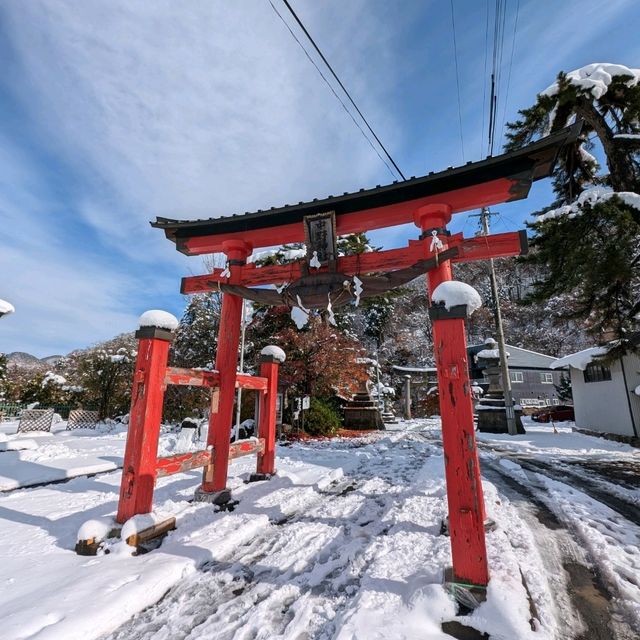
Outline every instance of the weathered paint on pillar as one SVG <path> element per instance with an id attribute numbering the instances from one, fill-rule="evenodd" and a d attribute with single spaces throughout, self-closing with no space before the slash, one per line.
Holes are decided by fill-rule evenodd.
<path id="1" fill-rule="evenodd" d="M 473 416 L 473 405 L 468 367 L 464 318 L 443 316 L 432 321 L 434 347 L 437 370 L 449 514 L 449 525 L 454 577 L 459 581 L 477 585 L 486 585 L 489 579 L 484 528 L 484 501 L 475 438 Z M 437 229 L 439 238 L 446 248 L 446 226 L 452 217 L 449 205 L 430 205 L 416 212 L 415 221 L 428 239 L 433 229 Z M 439 283 L 453 279 L 450 261 L 445 261 L 427 274 L 429 298 Z"/>
<path id="2" fill-rule="evenodd" d="M 152 512 L 154 487 L 156 476 L 157 452 L 164 397 L 165 385 L 164 381 L 168 358 L 168 353 L 172 336 L 169 331 L 145 326 L 136 333 L 139 343 L 133 379 L 132 395 L 117 517 L 118 523 L 123 523 L 134 515 Z"/>
<path id="3" fill-rule="evenodd" d="M 242 307 L 242 298 L 225 292 L 222 297 L 222 305 L 217 347 L 216 366 L 220 381 L 219 391 L 214 390 L 212 397 L 207 444 L 213 447 L 213 464 L 204 468 L 201 491 L 207 493 L 213 493 L 226 489 L 229 457 L 229 449 L 235 394 Z M 228 266 L 231 274 L 228 281 L 231 285 L 241 282 L 242 267 L 251 251 L 251 246 L 240 240 L 231 240 L 223 243 L 223 248 L 228 260 Z"/>
<path id="4" fill-rule="evenodd" d="M 278 383 L 279 361 L 272 356 L 261 355 L 260 377 L 267 378 L 267 391 L 261 395 L 261 404 L 259 412 L 259 418 L 258 437 L 265 439 L 265 451 L 257 456 L 257 474 L 262 474 L 269 476 L 275 474 L 275 448 L 276 426 L 276 408 L 278 389 Z"/>

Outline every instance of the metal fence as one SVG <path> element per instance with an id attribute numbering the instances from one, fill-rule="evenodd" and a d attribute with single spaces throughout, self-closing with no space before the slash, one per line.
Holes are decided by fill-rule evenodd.
<path id="1" fill-rule="evenodd" d="M 0 422 L 5 421 L 18 420 L 24 410 L 29 409 L 27 404 L 4 402 L 0 402 Z M 64 420 L 68 420 L 70 412 L 74 409 L 94 410 L 98 408 L 93 405 L 84 405 L 81 407 L 70 405 L 45 405 L 40 404 L 32 408 L 42 409 L 53 409 L 55 413 L 59 415 Z"/>

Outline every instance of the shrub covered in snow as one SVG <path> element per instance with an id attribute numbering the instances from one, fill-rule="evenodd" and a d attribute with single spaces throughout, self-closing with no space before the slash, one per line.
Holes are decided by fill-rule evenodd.
<path id="1" fill-rule="evenodd" d="M 311 435 L 320 436 L 327 436 L 334 435 L 339 428 L 341 423 L 338 415 L 329 402 L 316 398 L 311 398 L 310 409 L 305 417 L 305 431 Z"/>

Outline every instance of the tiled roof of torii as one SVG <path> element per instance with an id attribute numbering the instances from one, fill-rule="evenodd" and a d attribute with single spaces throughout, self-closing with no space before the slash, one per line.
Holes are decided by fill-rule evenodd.
<path id="1" fill-rule="evenodd" d="M 579 135 L 581 123 L 577 123 L 518 150 L 457 167 L 400 182 L 395 181 L 391 184 L 344 194 L 257 211 L 205 219 L 181 220 L 159 217 L 150 225 L 164 230 L 167 238 L 175 242 L 182 251 L 180 239 L 248 232 L 300 222 L 307 216 L 326 211 L 334 211 L 337 217 L 390 206 L 414 203 L 443 194 L 450 194 L 503 179 L 512 181 L 506 198 L 500 198 L 500 202 L 517 200 L 526 197 L 532 182 L 548 176 L 552 170 L 560 149 Z M 460 209 L 453 206 L 454 212 L 473 209 L 485 204 L 470 204 L 468 197 Z M 390 226 L 409 221 L 394 221 L 378 226 Z"/>

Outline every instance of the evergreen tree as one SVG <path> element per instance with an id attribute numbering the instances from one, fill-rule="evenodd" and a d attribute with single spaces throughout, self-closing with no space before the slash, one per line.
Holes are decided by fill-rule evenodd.
<path id="1" fill-rule="evenodd" d="M 8 390 L 7 369 L 7 359 L 6 354 L 0 352 L 0 402 L 7 399 Z"/>
<path id="2" fill-rule="evenodd" d="M 572 387 L 569 375 L 562 375 L 560 379 L 559 384 L 556 385 L 554 384 L 558 397 L 562 402 L 571 402 L 573 398 L 572 393 Z"/>
<path id="3" fill-rule="evenodd" d="M 191 296 L 179 325 L 172 348 L 172 361 L 176 366 L 214 368 L 217 336 L 220 322 L 221 300 L 220 294 L 216 292 L 208 292 Z"/>
<path id="4" fill-rule="evenodd" d="M 564 148 L 553 177 L 556 200 L 547 211 L 529 226 L 533 230 L 532 251 L 526 261 L 541 268 L 542 277 L 537 281 L 529 298 L 529 302 L 542 303 L 555 297 L 563 300 L 563 317 L 583 321 L 588 331 L 602 342 L 616 337 L 619 341 L 610 352 L 611 359 L 635 347 L 626 337 L 638 328 L 640 305 L 640 199 L 640 188 L 640 71 L 617 65 L 595 64 L 568 74 L 560 73 L 555 84 L 539 95 L 533 107 L 520 111 L 522 118 L 509 125 L 507 150 L 515 149 L 531 141 L 534 137 L 563 128 L 573 117 L 584 120 L 583 132 L 575 143 Z M 606 160 L 608 173 L 598 175 L 598 164 L 585 147 L 591 138 L 598 142 Z M 614 193 L 592 188 L 598 184 L 610 187 Z"/>

